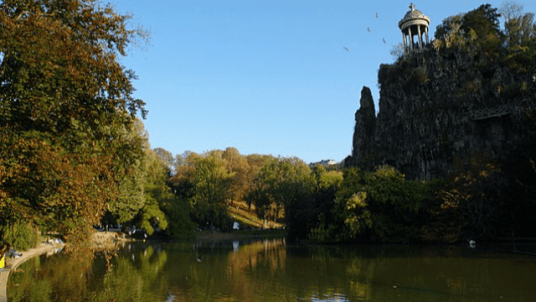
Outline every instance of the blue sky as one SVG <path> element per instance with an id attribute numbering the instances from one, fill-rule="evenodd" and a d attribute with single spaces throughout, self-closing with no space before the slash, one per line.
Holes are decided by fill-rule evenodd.
<path id="1" fill-rule="evenodd" d="M 134 84 L 137 90 L 135 96 L 145 101 L 150 114 L 144 122 L 153 148 L 161 147 L 176 155 L 188 150 L 199 153 L 215 149 L 236 148 L 243 154 L 271 154 L 275 156 L 296 156 L 308 163 L 325 159 L 342 160 L 351 153 L 355 111 L 359 108 L 360 93 L 363 86 L 371 88 L 375 103 L 378 104 L 377 72 L 380 64 L 394 62 L 389 50 L 403 40 L 397 24 L 409 9 L 410 1 L 370 1 L 366 5 L 359 1 L 304 1 L 252 0 L 247 1 L 201 0 L 110 0 L 120 13 L 133 13 L 132 24 L 142 26 L 151 32 L 151 43 L 142 47 L 130 49 L 127 57 L 120 59 L 126 67 L 135 71 L 139 78 Z M 415 1 L 416 8 L 431 18 L 430 38 L 445 17 L 472 10 L 486 2 L 499 9 L 503 1 L 454 1 Z M 516 1 L 524 6 L 525 11 L 536 12 L 532 1 Z"/>

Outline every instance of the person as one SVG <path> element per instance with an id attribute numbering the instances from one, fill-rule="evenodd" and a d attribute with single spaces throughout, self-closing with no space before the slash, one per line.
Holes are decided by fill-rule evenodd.
<path id="1" fill-rule="evenodd" d="M 5 244 L 1 247 L 0 248 L 0 269 L 4 269 L 3 268 L 5 265 L 5 256 L 7 252 L 10 248 L 10 246 L 6 244 Z"/>

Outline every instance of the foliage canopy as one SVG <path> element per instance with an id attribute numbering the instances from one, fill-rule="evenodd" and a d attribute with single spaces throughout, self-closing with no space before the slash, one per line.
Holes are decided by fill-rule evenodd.
<path id="1" fill-rule="evenodd" d="M 18 220 L 24 220 L 47 227 L 59 228 L 68 234 L 99 222 L 110 202 L 119 198 L 118 185 L 130 177 L 143 154 L 143 138 L 129 135 L 135 125 L 137 112 L 146 117 L 144 102 L 133 97 L 135 73 L 120 64 L 118 56 L 124 55 L 129 44 L 148 37 L 144 30 L 128 28 L 127 23 L 131 16 L 116 13 L 111 6 L 102 7 L 94 0 L 37 1 L 17 0 L 0 1 L 0 100 L 0 218 L 3 224 L 11 224 Z"/>

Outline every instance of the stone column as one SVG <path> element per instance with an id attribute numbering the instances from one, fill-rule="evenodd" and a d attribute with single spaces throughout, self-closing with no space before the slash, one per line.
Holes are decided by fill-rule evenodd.
<path id="1" fill-rule="evenodd" d="M 414 49 L 413 44 L 413 36 L 411 30 L 411 25 L 409 28 L 408 26 L 409 40 L 411 50 L 413 50 Z"/>
<path id="2" fill-rule="evenodd" d="M 408 50 L 407 39 L 405 34 L 403 30 L 402 32 L 403 40 L 404 51 L 407 52 Z"/>
<path id="3" fill-rule="evenodd" d="M 428 32 L 428 27 L 425 27 L 426 42 L 428 45 L 429 41 Z"/>
<path id="4" fill-rule="evenodd" d="M 419 49 L 422 49 L 423 48 L 422 33 L 421 35 L 420 25 L 417 25 L 418 35 L 419 45 Z"/>

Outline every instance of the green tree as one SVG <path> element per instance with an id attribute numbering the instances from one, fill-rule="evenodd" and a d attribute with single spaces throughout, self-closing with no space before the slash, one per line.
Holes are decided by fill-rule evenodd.
<path id="1" fill-rule="evenodd" d="M 161 210 L 166 213 L 168 224 L 166 231 L 167 235 L 173 238 L 178 239 L 190 239 L 194 237 L 194 231 L 196 226 L 190 217 L 191 207 L 190 202 L 186 199 L 179 198 L 175 197 L 175 198 L 164 199 L 159 202 Z"/>
<path id="2" fill-rule="evenodd" d="M 129 137 L 131 141 L 141 141 L 144 156 L 138 158 L 132 163 L 131 170 L 132 172 L 126 175 L 119 181 L 118 186 L 119 195 L 117 199 L 110 200 L 108 209 L 110 213 L 118 223 L 125 223 L 130 221 L 137 215 L 139 211 L 145 204 L 145 186 L 148 178 L 154 174 L 154 167 L 149 167 L 154 161 L 148 140 L 148 134 L 145 129 L 143 123 L 140 119 L 136 119 L 129 132 Z"/>
<path id="3" fill-rule="evenodd" d="M 163 210 L 166 206 L 166 200 L 172 199 L 173 195 L 167 183 L 170 169 L 165 159 L 160 154 L 172 154 L 162 148 L 158 148 L 154 150 L 150 149 L 146 150 L 146 176 L 144 180 L 144 195 L 145 203 L 138 213 L 134 223 L 138 225 L 150 235 L 154 233 L 154 226 L 162 230 L 166 230 L 168 223 L 167 215 Z"/>
<path id="4" fill-rule="evenodd" d="M 188 199 L 192 197 L 193 193 L 195 178 L 195 162 L 200 156 L 196 153 L 187 151 L 184 154 L 176 156 L 175 165 L 174 169 L 175 173 L 169 180 L 174 194 L 179 198 L 184 198 Z"/>
<path id="5" fill-rule="evenodd" d="M 437 28 L 435 34 L 436 40 L 432 43 L 437 50 L 443 47 L 450 48 L 455 46 L 463 49 L 467 49 L 484 54 L 488 58 L 493 58 L 498 57 L 500 51 L 498 51 L 503 39 L 503 35 L 500 29 L 500 23 L 498 10 L 489 4 L 485 4 L 476 9 L 466 13 L 446 18 Z"/>
<path id="6" fill-rule="evenodd" d="M 172 197 L 172 193 L 170 187 L 168 186 L 169 174 L 170 169 L 168 165 L 164 159 L 159 155 L 156 150 L 149 150 L 146 152 L 147 160 L 147 170 L 145 182 L 145 192 L 150 194 L 157 200 L 164 198 L 168 198 Z"/>
<path id="7" fill-rule="evenodd" d="M 246 159 L 249 167 L 246 173 L 247 189 L 243 198 L 247 201 L 249 195 L 255 188 L 255 179 L 260 169 L 268 162 L 272 159 L 274 159 L 274 157 L 270 155 L 251 154 L 246 156 Z M 248 204 L 251 208 L 252 203 L 248 202 Z"/>
<path id="8" fill-rule="evenodd" d="M 137 113 L 146 114 L 143 101 L 133 97 L 135 73 L 120 64 L 118 58 L 131 43 L 148 36 L 141 30 L 128 28 L 129 15 L 117 14 L 111 6 L 101 7 L 96 0 L 47 1 L 4 0 L 0 2 L 0 100 L 0 169 L 3 173 L 0 183 L 0 213 L 3 223 L 9 224 L 20 219 L 58 228 L 67 234 L 79 231 L 99 222 L 109 201 L 119 198 L 118 184 L 135 170 L 136 163 L 143 155 L 141 141 L 130 141 L 128 131 L 135 122 Z"/>
<path id="9" fill-rule="evenodd" d="M 147 232 L 148 235 L 153 235 L 156 226 L 161 230 L 166 230 L 168 223 L 167 218 L 164 212 L 160 208 L 159 204 L 150 194 L 146 194 L 146 202 L 143 208 L 139 211 L 137 219 L 135 220 L 138 225 Z"/>
<path id="10" fill-rule="evenodd" d="M 336 194 L 335 204 L 333 210 L 334 219 L 331 224 L 325 224 L 312 232 L 315 239 L 348 241 L 362 238 L 369 239 L 395 241 L 419 239 L 419 231 L 423 224 L 425 212 L 424 204 L 433 193 L 435 188 L 434 183 L 425 183 L 417 181 L 406 181 L 403 175 L 391 167 L 384 166 L 379 168 L 374 172 L 368 172 L 355 168 L 345 169 L 344 174 L 344 179 L 340 189 Z"/>
<path id="11" fill-rule="evenodd" d="M 313 184 L 310 192 L 301 198 L 293 200 L 285 209 L 286 217 L 286 221 L 289 222 L 288 237 L 290 240 L 297 239 L 311 239 L 317 241 L 324 241 L 317 237 L 318 234 L 312 234 L 314 229 L 324 229 L 326 225 L 332 224 L 333 218 L 331 214 L 334 205 L 335 195 L 338 190 L 343 179 L 340 171 L 327 171 L 325 167 L 321 165 L 315 165 L 312 170 L 311 176 Z"/>
<path id="12" fill-rule="evenodd" d="M 213 153 L 200 158 L 195 161 L 195 179 L 193 191 L 193 196 L 191 200 L 196 212 L 197 219 L 200 221 L 205 221 L 209 223 L 212 230 L 218 217 L 218 208 L 226 203 L 230 195 L 229 190 L 233 175 L 226 170 L 224 162 Z"/>
<path id="13" fill-rule="evenodd" d="M 477 8 L 463 15 L 460 29 L 466 34 L 470 34 L 470 31 L 474 31 L 479 39 L 485 40 L 494 39 L 500 40 L 498 39 L 502 34 L 500 28 L 500 21 L 499 19 L 501 16 L 497 8 L 493 8 L 490 4 L 484 4 Z"/>
<path id="14" fill-rule="evenodd" d="M 327 171 L 325 167 L 321 165 L 317 165 L 313 168 L 312 173 L 315 179 L 317 186 L 317 190 L 326 190 L 332 188 L 338 188 L 343 181 L 343 177 L 341 172 L 337 171 Z"/>
<path id="15" fill-rule="evenodd" d="M 170 177 L 172 173 L 172 171 L 175 165 L 175 160 L 171 152 L 168 151 L 160 147 L 154 149 L 155 154 L 159 157 L 164 164 L 164 165 L 167 169 L 167 176 Z"/>
<path id="16" fill-rule="evenodd" d="M 292 209 L 291 205 L 297 201 L 306 200 L 314 189 L 314 183 L 309 166 L 297 158 L 286 158 L 280 159 L 276 158 L 272 158 L 259 170 L 254 181 L 254 186 L 247 199 L 248 203 L 254 204 L 257 212 L 263 219 L 268 219 L 277 220 L 285 216 L 287 223 L 287 227 L 291 228 L 292 220 L 292 213 L 286 211 Z"/>

